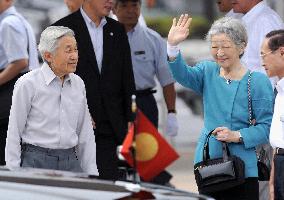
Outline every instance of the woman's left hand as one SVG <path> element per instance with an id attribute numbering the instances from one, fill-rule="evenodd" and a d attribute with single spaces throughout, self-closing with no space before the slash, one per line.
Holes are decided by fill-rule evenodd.
<path id="1" fill-rule="evenodd" d="M 232 143 L 230 142 L 238 143 L 240 138 L 239 132 L 237 131 L 231 131 L 229 128 L 225 127 L 218 127 L 213 131 L 213 135 L 215 135 L 216 139 L 223 142 Z"/>

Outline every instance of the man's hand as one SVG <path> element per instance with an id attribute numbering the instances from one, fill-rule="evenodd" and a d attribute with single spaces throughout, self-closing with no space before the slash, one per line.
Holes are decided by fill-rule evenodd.
<path id="1" fill-rule="evenodd" d="M 128 122 L 128 131 L 129 131 L 133 123 L 134 122 Z"/>
<path id="2" fill-rule="evenodd" d="M 96 124 L 94 120 L 93 121 L 93 117 L 92 119 L 91 117 L 93 129 L 96 129 Z"/>
<path id="3" fill-rule="evenodd" d="M 0 85 L 2 85 L 6 83 L 11 80 L 17 76 L 27 67 L 28 67 L 28 59 L 19 59 L 21 60 L 17 60 L 10 63 L 8 65 L 0 74 Z"/>
<path id="4" fill-rule="evenodd" d="M 169 113 L 167 117 L 167 126 L 166 131 L 167 135 L 173 137 L 177 135 L 178 131 L 178 125 L 177 118 L 175 113 Z"/>
<path id="5" fill-rule="evenodd" d="M 269 183 L 269 198 L 270 200 L 274 200 L 274 185 L 275 175 L 274 160 L 275 151 L 274 149 L 273 154 L 271 165 L 271 169 Z"/>

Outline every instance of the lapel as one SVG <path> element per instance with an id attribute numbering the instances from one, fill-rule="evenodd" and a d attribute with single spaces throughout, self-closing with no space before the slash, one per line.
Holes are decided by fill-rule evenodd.
<path id="1" fill-rule="evenodd" d="M 109 18 L 107 16 L 106 18 L 107 22 L 104 27 L 103 30 L 103 56 L 101 74 L 103 75 L 107 68 L 111 66 L 111 62 L 113 54 L 112 52 L 116 51 L 114 47 L 114 38 L 116 37 L 116 33 L 114 30 L 113 26 L 111 26 L 111 22 L 109 22 Z"/>
<path id="2" fill-rule="evenodd" d="M 76 37 L 77 42 L 81 52 L 82 57 L 86 57 L 89 62 L 90 63 L 83 63 L 84 66 L 82 67 L 91 67 L 97 76 L 101 76 L 100 75 L 96 59 L 96 57 L 89 32 L 87 26 L 81 13 L 79 9 L 75 14 L 75 18 L 77 27 L 76 34 L 79 35 L 80 35 L 80 37 Z M 80 60 L 80 55 L 79 58 Z"/>

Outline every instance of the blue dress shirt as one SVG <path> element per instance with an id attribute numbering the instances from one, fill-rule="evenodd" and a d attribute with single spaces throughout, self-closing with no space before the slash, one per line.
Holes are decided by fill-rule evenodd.
<path id="1" fill-rule="evenodd" d="M 154 88 L 156 86 L 155 77 L 156 76 L 162 87 L 170 84 L 175 82 L 170 71 L 168 67 L 167 60 L 167 54 L 166 43 L 162 37 L 156 32 L 152 30 L 137 23 L 133 30 L 127 33 L 131 51 L 131 55 L 136 88 L 137 90 L 141 90 L 150 88 Z"/>
<path id="2" fill-rule="evenodd" d="M 29 59 L 29 70 L 27 67 L 23 72 L 34 69 L 39 68 L 39 64 L 37 50 L 36 41 L 35 36 L 32 29 L 30 25 L 16 10 L 14 6 L 12 6 L 0 14 L 0 70 L 6 68 L 8 64 L 14 61 L 22 59 Z"/>

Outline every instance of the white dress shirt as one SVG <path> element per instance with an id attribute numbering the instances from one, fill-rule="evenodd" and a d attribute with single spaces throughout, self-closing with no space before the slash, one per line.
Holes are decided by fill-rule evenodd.
<path id="1" fill-rule="evenodd" d="M 275 100 L 274 113 L 271 126 L 270 133 L 270 142 L 273 148 L 279 147 L 280 148 L 284 148 L 284 78 L 283 78 L 278 82 L 277 83 L 276 88 L 278 92 L 278 93 Z"/>
<path id="2" fill-rule="evenodd" d="M 265 70 L 262 66 L 262 62 L 260 56 L 261 45 L 266 34 L 273 30 L 279 29 L 283 28 L 283 23 L 279 15 L 273 10 L 264 3 L 266 2 L 261 1 L 242 17 L 242 19 L 246 27 L 247 32 L 248 36 L 248 43 L 243 56 L 241 60 L 244 62 L 248 69 L 266 74 Z M 273 88 L 274 88 L 276 81 L 277 83 L 277 78 L 270 78 Z"/>
<path id="3" fill-rule="evenodd" d="M 76 147 L 76 152 L 82 168 L 84 172 L 91 174 L 98 174 L 96 163 L 96 151 L 95 138 L 87 104 L 85 87 L 84 83 L 80 77 L 72 73 L 66 76 L 63 84 L 46 63 L 44 63 L 41 68 L 32 71 L 24 75 L 16 82 L 13 94 L 11 110 L 10 113 L 5 156 L 6 163 L 9 168 L 15 168 L 20 167 L 21 157 L 21 148 L 20 141 L 22 138 L 22 143 L 26 143 L 46 148 L 57 149 L 66 149 Z"/>
<path id="4" fill-rule="evenodd" d="M 107 22 L 105 18 L 106 17 L 103 17 L 98 27 L 93 21 L 92 21 L 81 7 L 80 10 L 84 20 L 87 26 L 89 34 L 91 38 L 92 43 L 96 57 L 96 59 L 99 71 L 101 72 L 103 55 L 103 28 L 104 26 Z"/>
<path id="5" fill-rule="evenodd" d="M 232 8 L 225 16 L 225 17 L 229 17 L 237 19 L 241 19 L 244 15 L 241 13 L 235 13 Z"/>

